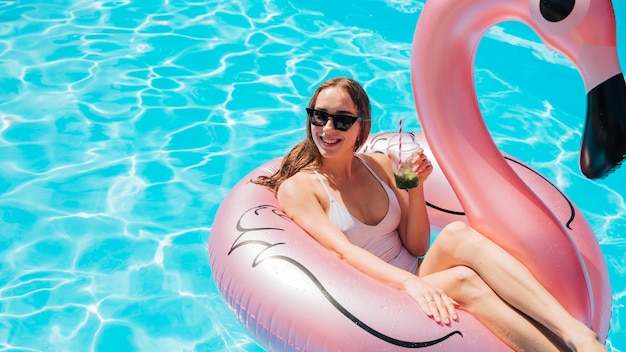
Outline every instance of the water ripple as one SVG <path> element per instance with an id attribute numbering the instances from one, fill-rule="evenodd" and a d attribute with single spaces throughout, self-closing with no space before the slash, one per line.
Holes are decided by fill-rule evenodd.
<path id="1" fill-rule="evenodd" d="M 212 279 L 206 246 L 217 207 L 234 184 L 260 163 L 281 155 L 304 135 L 304 107 L 313 88 L 331 76 L 348 75 L 361 81 L 371 95 L 375 132 L 394 130 L 401 116 L 407 129 L 419 130 L 410 83 L 410 44 L 416 19 L 425 2 L 414 0 L 368 0 L 360 2 L 306 1 L 100 0 L 62 0 L 46 3 L 34 0 L 0 1 L 0 234 L 0 349 L 29 351 L 84 350 L 260 351 L 222 301 Z M 576 162 L 585 97 L 578 74 L 565 59 L 547 50 L 539 40 L 513 24 L 492 27 L 478 50 L 476 77 L 478 96 L 488 126 L 499 147 L 537 167 L 579 204 L 596 232 L 609 265 L 614 293 L 612 327 L 608 342 L 614 351 L 625 350 L 623 309 L 626 275 L 624 258 L 626 209 L 622 169 L 606 180 L 591 182 L 581 177 Z M 548 70 L 561 80 L 557 90 L 542 78 Z"/>

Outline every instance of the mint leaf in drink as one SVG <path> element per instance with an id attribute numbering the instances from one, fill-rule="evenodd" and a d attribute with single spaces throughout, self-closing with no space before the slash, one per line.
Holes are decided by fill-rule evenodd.
<path id="1" fill-rule="evenodd" d="M 407 189 L 414 188 L 418 186 L 419 180 L 417 176 L 415 174 L 411 173 L 409 174 L 405 173 L 404 175 L 394 175 L 396 184 L 398 188 L 403 189 Z"/>

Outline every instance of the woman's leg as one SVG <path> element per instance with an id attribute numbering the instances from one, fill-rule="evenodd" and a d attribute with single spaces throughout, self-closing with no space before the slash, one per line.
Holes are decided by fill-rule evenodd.
<path id="1" fill-rule="evenodd" d="M 597 340 L 596 335 L 583 324 L 571 316 L 560 304 L 534 277 L 520 262 L 501 248 L 473 229 L 461 222 L 455 222 L 445 227 L 438 236 L 418 270 L 418 276 L 424 276 L 457 266 L 466 266 L 474 270 L 498 296 L 502 298 L 506 303 L 519 310 L 551 331 L 559 337 L 574 350 L 583 351 L 607 351 Z"/>
<path id="2" fill-rule="evenodd" d="M 567 351 L 566 346 L 549 333 L 542 331 L 532 322 L 502 300 L 480 277 L 476 272 L 465 266 L 458 266 L 421 277 L 432 286 L 443 289 L 448 296 L 460 304 L 460 308 L 470 313 L 497 336 L 513 349 L 517 351 Z"/>

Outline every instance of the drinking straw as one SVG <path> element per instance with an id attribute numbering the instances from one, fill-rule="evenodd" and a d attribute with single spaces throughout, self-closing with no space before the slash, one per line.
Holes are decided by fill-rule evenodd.
<path id="1" fill-rule="evenodd" d="M 400 116 L 399 123 L 399 141 L 398 162 L 398 166 L 400 167 L 402 162 L 401 157 L 402 139 L 402 119 Z"/>

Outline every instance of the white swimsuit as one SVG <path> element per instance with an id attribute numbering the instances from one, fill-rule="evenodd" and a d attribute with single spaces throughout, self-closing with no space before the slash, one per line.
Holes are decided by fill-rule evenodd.
<path id="1" fill-rule="evenodd" d="M 385 190 L 389 202 L 389 206 L 385 216 L 377 225 L 368 225 L 363 223 L 351 215 L 346 208 L 336 201 L 332 196 L 326 184 L 323 179 L 315 169 L 314 172 L 320 181 L 329 198 L 330 202 L 329 217 L 331 222 L 339 228 L 353 244 L 365 249 L 387 262 L 395 266 L 413 273 L 416 272 L 418 265 L 418 258 L 410 254 L 406 248 L 402 244 L 397 228 L 400 222 L 400 216 L 401 210 L 397 199 L 394 193 L 385 182 L 382 181 L 362 159 L 357 158 L 379 182 Z"/>

